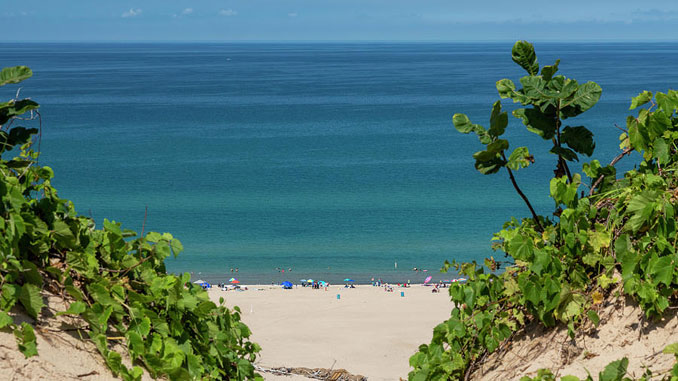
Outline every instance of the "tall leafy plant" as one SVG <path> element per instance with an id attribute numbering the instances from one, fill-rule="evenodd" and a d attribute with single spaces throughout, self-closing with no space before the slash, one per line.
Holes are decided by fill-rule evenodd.
<path id="1" fill-rule="evenodd" d="M 501 79 L 495 84 L 501 99 L 509 99 L 526 107 L 516 109 L 511 114 L 520 119 L 529 131 L 552 143 L 550 153 L 557 155 L 555 174 L 556 178 L 567 175 L 568 182 L 573 182 L 573 177 L 567 163 L 578 159 L 578 154 L 591 156 L 595 147 L 592 131 L 583 126 L 563 126 L 563 121 L 577 116 L 594 106 L 599 99 L 602 92 L 600 86 L 593 82 L 580 83 L 561 75 L 556 75 L 560 60 L 539 70 L 539 64 L 532 44 L 525 41 L 517 41 L 512 50 L 512 59 L 529 74 L 520 79 L 521 88 L 517 88 L 514 82 L 509 79 Z M 496 173 L 505 168 L 512 184 L 531 212 L 536 228 L 543 232 L 542 222 L 530 202 L 517 183 L 512 171 L 528 167 L 534 160 L 527 147 L 517 147 L 508 155 L 509 141 L 501 138 L 508 124 L 508 114 L 502 111 L 501 101 L 497 100 L 493 105 L 490 117 L 490 127 L 487 129 L 478 124 L 473 124 L 465 114 L 458 113 L 453 116 L 453 123 L 458 131 L 466 134 L 474 132 L 486 149 L 474 153 L 475 168 L 481 173 L 486 175 Z"/>

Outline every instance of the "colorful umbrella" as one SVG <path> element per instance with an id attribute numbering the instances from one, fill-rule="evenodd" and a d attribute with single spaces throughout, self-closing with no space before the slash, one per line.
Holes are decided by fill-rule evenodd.
<path id="1" fill-rule="evenodd" d="M 312 283 L 315 281 L 313 279 L 309 279 L 305 281 L 308 283 Z"/>
<path id="2" fill-rule="evenodd" d="M 343 280 L 345 281 L 343 282 L 353 282 L 355 281 L 349 278 L 347 278 Z"/>
<path id="3" fill-rule="evenodd" d="M 237 279 L 232 277 L 232 278 L 229 279 L 229 282 L 237 281 Z"/>
<path id="4" fill-rule="evenodd" d="M 431 281 L 432 277 L 433 276 L 429 276 L 425 279 L 424 284 L 426 284 Z"/>
<path id="5" fill-rule="evenodd" d="M 233 280 L 229 282 L 235 284 L 241 283 L 240 282 L 240 281 L 236 279 Z"/>

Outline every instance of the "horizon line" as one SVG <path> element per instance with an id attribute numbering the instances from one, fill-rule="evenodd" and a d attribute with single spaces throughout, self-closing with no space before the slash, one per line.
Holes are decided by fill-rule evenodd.
<path id="1" fill-rule="evenodd" d="M 287 43 L 316 43 L 320 44 L 325 43 L 465 43 L 512 43 L 520 39 L 490 39 L 468 40 L 451 40 L 419 39 L 406 40 L 372 39 L 336 39 L 314 40 L 296 40 L 292 39 L 286 40 L 250 39 L 218 40 L 209 40 L 205 39 L 191 40 L 140 40 L 124 39 L 120 40 L 106 39 L 100 40 L 28 40 L 6 41 L 0 42 L 0 44 L 50 43 L 165 43 L 169 44 L 178 43 Z M 534 43 L 677 43 L 678 39 L 578 39 L 566 40 L 535 39 L 526 41 Z"/>

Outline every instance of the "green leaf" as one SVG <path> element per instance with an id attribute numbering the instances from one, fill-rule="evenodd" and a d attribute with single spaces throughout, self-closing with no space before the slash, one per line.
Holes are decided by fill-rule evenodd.
<path id="1" fill-rule="evenodd" d="M 541 71 L 542 78 L 546 81 L 550 81 L 555 73 L 558 71 L 558 67 L 561 59 L 557 59 L 554 65 L 548 65 L 543 67 Z"/>
<path id="2" fill-rule="evenodd" d="M 576 152 L 591 156 L 595 147 L 595 143 L 593 139 L 593 133 L 584 126 L 572 127 L 566 126 L 561 133 L 561 142 L 566 144 Z"/>
<path id="3" fill-rule="evenodd" d="M 16 66 L 12 67 L 8 67 L 4 68 L 0 72 L 0 87 L 8 84 L 13 84 L 18 83 L 22 81 L 31 77 L 32 73 L 31 69 L 25 66 Z"/>
<path id="4" fill-rule="evenodd" d="M 515 170 L 528 167 L 534 160 L 533 156 L 529 154 L 527 147 L 517 147 L 511 154 L 508 159 L 507 165 L 510 169 Z"/>
<path id="5" fill-rule="evenodd" d="M 598 327 L 600 320 L 600 319 L 596 311 L 593 310 L 589 310 L 587 313 L 588 318 L 589 318 L 596 328 L 597 327 Z"/>
<path id="6" fill-rule="evenodd" d="M 4 311 L 0 310 L 0 329 L 1 329 L 11 324 L 13 324 L 13 318 Z"/>
<path id="7" fill-rule="evenodd" d="M 453 123 L 455 127 L 458 131 L 462 133 L 467 134 L 474 131 L 474 126 L 471 122 L 469 118 L 464 114 L 457 113 L 453 115 Z"/>
<path id="8" fill-rule="evenodd" d="M 518 260 L 531 261 L 533 257 L 534 249 L 534 244 L 531 238 L 518 234 L 509 241 L 509 254 Z"/>
<path id="9" fill-rule="evenodd" d="M 568 161 L 578 161 L 578 157 L 574 151 L 570 149 L 567 148 L 554 146 L 549 152 L 557 155 Z"/>
<path id="10" fill-rule="evenodd" d="M 39 105 L 35 102 L 29 99 L 23 99 L 16 101 L 13 100 L 0 105 L 0 124 L 4 124 L 10 119 L 14 117 L 19 116 L 31 110 L 39 109 Z"/>
<path id="11" fill-rule="evenodd" d="M 34 128 L 14 127 L 9 132 L 7 143 L 12 146 L 22 145 L 30 141 L 31 136 L 38 133 L 38 129 Z M 20 112 L 18 115 L 22 114 L 24 112 Z"/>
<path id="12" fill-rule="evenodd" d="M 512 49 L 512 60 L 523 68 L 530 75 L 537 75 L 539 70 L 539 66 L 534 48 L 532 44 L 526 41 L 517 41 L 514 45 Z"/>
<path id="13" fill-rule="evenodd" d="M 509 98 L 513 100 L 514 102 L 518 102 L 522 104 L 526 104 L 530 100 L 521 93 L 522 92 L 517 92 L 514 82 L 508 79 L 503 79 L 496 82 L 496 87 L 499 95 L 501 99 Z"/>
<path id="14" fill-rule="evenodd" d="M 620 360 L 615 361 L 609 364 L 604 368 L 603 372 L 599 373 L 599 381 L 622 381 L 626 373 L 628 365 L 628 359 L 625 357 Z"/>
<path id="15" fill-rule="evenodd" d="M 490 128 L 488 131 L 489 134 L 495 137 L 501 136 L 505 131 L 505 129 L 508 124 L 508 114 L 501 111 L 501 101 L 496 101 L 493 106 L 490 119 Z"/>
<path id="16" fill-rule="evenodd" d="M 512 114 L 516 117 L 520 119 L 530 132 L 532 132 L 540 136 L 546 140 L 550 140 L 555 136 L 556 130 L 556 120 L 553 116 L 545 114 L 536 108 L 531 108 L 529 109 L 520 109 L 514 110 Z"/>
<path id="17" fill-rule="evenodd" d="M 476 160 L 475 165 L 476 170 L 485 175 L 493 174 L 499 171 L 505 164 L 504 160 L 497 156 L 493 160 L 482 161 Z"/>
<path id="18" fill-rule="evenodd" d="M 652 278 L 652 284 L 656 286 L 663 282 L 667 287 L 670 286 L 673 278 L 673 271 L 674 267 L 672 263 L 672 257 L 668 256 L 660 257 L 658 258 L 656 254 L 653 254 L 652 257 L 648 263 L 647 271 Z"/>
<path id="19" fill-rule="evenodd" d="M 632 98 L 631 103 L 629 110 L 632 110 L 647 103 L 651 100 L 653 95 L 652 92 L 648 91 L 643 91 L 637 96 Z"/>
<path id="20" fill-rule="evenodd" d="M 654 155 L 653 156 L 657 158 L 660 164 L 667 164 L 670 158 L 669 155 L 669 146 L 666 141 L 662 138 L 656 138 L 653 143 L 653 151 Z"/>
<path id="21" fill-rule="evenodd" d="M 42 297 L 40 292 L 40 288 L 30 283 L 27 283 L 22 286 L 19 292 L 18 298 L 20 302 L 24 307 L 26 311 L 31 317 L 36 318 L 44 305 Z"/>
<path id="22" fill-rule="evenodd" d="M 678 355 L 678 343 L 674 343 L 667 346 L 663 349 L 662 353 L 667 354 L 671 354 Z"/>
<path id="23" fill-rule="evenodd" d="M 19 349 L 25 356 L 27 358 L 38 355 L 37 349 L 37 345 L 36 338 L 33 327 L 29 323 L 23 322 L 20 326 L 14 330 L 14 334 L 16 338 Z"/>
<path id="24" fill-rule="evenodd" d="M 561 113 L 563 114 L 563 118 L 572 117 L 576 116 L 592 108 L 598 101 L 602 93 L 602 90 L 600 86 L 594 82 L 588 82 L 579 87 L 573 97 L 566 101 L 564 105 L 561 105 Z"/>
<path id="25" fill-rule="evenodd" d="M 76 301 L 72 303 L 71 303 L 68 309 L 65 311 L 58 312 L 56 315 L 61 315 L 65 314 L 74 315 L 78 315 L 86 311 L 86 305 L 84 302 L 80 301 Z"/>

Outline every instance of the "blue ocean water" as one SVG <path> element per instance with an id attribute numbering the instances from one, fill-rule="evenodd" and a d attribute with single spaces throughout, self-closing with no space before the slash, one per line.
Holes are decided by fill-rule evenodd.
<path id="1" fill-rule="evenodd" d="M 4 66 L 29 65 L 36 74 L 22 85 L 22 94 L 41 103 L 43 122 L 41 163 L 55 169 L 55 184 L 62 197 L 72 199 L 80 213 L 92 216 L 99 224 L 106 217 L 140 232 L 148 205 L 146 230 L 169 231 L 183 242 L 186 251 L 168 262 L 168 272 L 193 271 L 196 277 L 219 282 L 234 275 L 234 267 L 243 283 L 319 278 L 334 282 L 349 277 L 364 282 L 375 276 L 392 281 L 421 281 L 423 274 L 410 271 L 414 267 L 428 269 L 435 279 L 449 278 L 436 272 L 445 260 L 480 260 L 492 254 L 501 260 L 503 254 L 490 251 L 490 238 L 510 216 L 529 216 L 505 175 L 483 176 L 474 170 L 471 155 L 481 147 L 475 138 L 457 133 L 450 123 L 453 112 L 466 112 L 474 121 L 487 124 L 492 103 L 498 98 L 493 84 L 504 76 L 516 80 L 523 74 L 511 60 L 511 43 L 474 44 L 402 43 L 293 43 L 91 44 L 0 44 Z M 561 73 L 581 81 L 598 81 L 604 92 L 598 105 L 571 124 L 588 126 L 596 134 L 597 148 L 593 157 L 608 163 L 619 151 L 615 125 L 624 126 L 630 98 L 645 89 L 664 91 L 678 85 L 678 45 L 671 43 L 557 44 L 535 44 L 542 65 L 561 57 Z M 536 155 L 536 164 L 518 173 L 518 180 L 540 213 L 549 214 L 553 206 L 547 195 L 554 162 L 541 139 L 526 132 L 518 120 L 512 118 L 507 135 L 516 144 L 527 144 Z M 1 96 L 10 98 L 15 90 L 5 87 Z M 633 160 L 625 159 L 621 168 L 631 166 Z"/>

